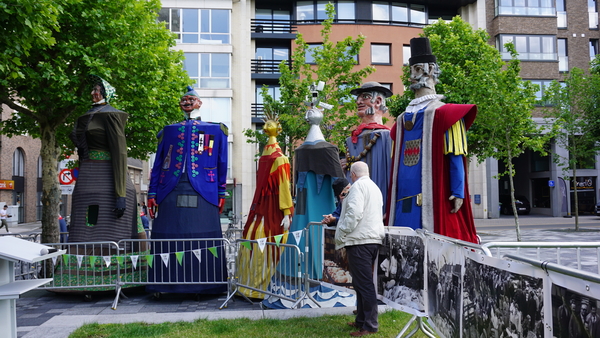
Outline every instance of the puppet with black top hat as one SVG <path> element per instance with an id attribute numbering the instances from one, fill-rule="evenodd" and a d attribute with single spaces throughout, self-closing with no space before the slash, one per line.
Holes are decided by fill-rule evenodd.
<path id="1" fill-rule="evenodd" d="M 222 238 L 220 215 L 226 194 L 228 129 L 224 124 L 200 121 L 199 110 L 202 104 L 200 97 L 192 87 L 188 86 L 180 101 L 180 106 L 185 115 L 185 120 L 165 127 L 158 134 L 158 145 L 154 164 L 152 168 L 148 194 L 148 206 L 151 210 L 159 206 L 153 222 L 152 239 Z M 213 294 L 225 292 L 227 288 L 226 284 L 218 284 L 226 281 L 226 264 L 222 241 L 196 241 L 191 244 L 184 244 L 176 248 L 166 242 L 157 244 L 151 248 L 154 255 L 169 253 L 169 264 L 156 261 L 149 274 L 149 281 L 155 283 L 166 283 L 161 285 L 152 284 L 147 286 L 147 291 L 157 293 L 163 292 L 184 293 Z M 190 284 L 202 282 L 207 284 Z"/>
<path id="2" fill-rule="evenodd" d="M 446 236 L 476 243 L 478 242 L 473 218 L 467 181 L 467 143 L 466 132 L 472 124 L 477 114 L 477 106 L 469 104 L 446 104 L 442 102 L 443 96 L 436 94 L 435 86 L 440 72 L 436 58 L 432 53 L 429 39 L 425 37 L 411 38 L 410 78 L 411 82 L 410 89 L 415 92 L 415 98 L 398 118 L 391 131 L 395 143 L 393 154 L 392 181 L 390 186 L 388 202 L 388 226 L 406 226 L 415 229 L 422 228 Z"/>

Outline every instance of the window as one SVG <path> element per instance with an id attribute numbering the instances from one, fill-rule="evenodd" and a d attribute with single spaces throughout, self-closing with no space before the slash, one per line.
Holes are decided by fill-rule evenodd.
<path id="1" fill-rule="evenodd" d="M 391 64 L 391 44 L 371 44 L 371 64 Z"/>
<path id="2" fill-rule="evenodd" d="M 569 69 L 568 58 L 567 39 L 557 39 L 558 52 L 559 68 L 559 72 L 568 72 Z"/>
<path id="3" fill-rule="evenodd" d="M 520 60 L 529 61 L 557 61 L 556 44 L 556 37 L 551 35 L 503 35 L 505 34 L 497 36 L 497 47 L 501 52 L 503 60 L 509 60 L 511 56 L 504 46 L 507 43 L 511 42 L 514 44 Z"/>
<path id="4" fill-rule="evenodd" d="M 553 0 L 496 0 L 495 15 L 511 15 L 534 16 L 556 16 L 556 9 Z"/>
<path id="5" fill-rule="evenodd" d="M 409 64 L 409 60 L 411 56 L 411 52 L 410 45 L 403 45 L 403 65 L 407 65 Z"/>
<path id="6" fill-rule="evenodd" d="M 539 106 L 547 106 L 551 105 L 547 102 L 543 101 L 545 90 L 552 82 L 554 80 L 529 80 L 530 82 L 539 86 L 538 90 L 536 93 L 536 100 L 537 98 L 536 105 Z"/>
<path id="7" fill-rule="evenodd" d="M 280 98 L 281 94 L 279 85 L 267 85 L 268 89 L 267 93 L 275 100 L 278 101 Z M 257 83 L 255 90 L 255 101 L 256 103 L 261 105 L 264 103 L 262 95 L 262 89 L 264 85 L 258 84 Z"/>
<path id="8" fill-rule="evenodd" d="M 310 23 L 327 19 L 326 4 L 330 2 L 334 5 L 335 11 L 335 15 L 334 20 L 341 23 L 346 22 L 355 22 L 355 1 L 342 0 L 334 1 L 324 1 L 321 0 L 317 1 L 297 1 L 296 6 L 296 20 L 300 23 Z"/>
<path id="9" fill-rule="evenodd" d="M 372 20 L 377 23 L 386 24 L 408 24 L 425 25 L 427 22 L 427 13 L 424 5 L 419 5 L 404 3 L 384 1 L 374 1 L 372 4 Z"/>
<path id="10" fill-rule="evenodd" d="M 198 9 L 162 8 L 159 13 L 158 21 L 164 22 L 167 28 L 177 35 L 178 42 L 183 43 L 218 44 L 230 44 L 230 11 L 221 9 Z"/>
<path id="11" fill-rule="evenodd" d="M 318 48 L 321 47 L 321 44 L 308 44 L 308 48 L 305 51 L 305 62 L 309 64 L 316 64 L 315 59 L 313 55 L 314 51 Z"/>
<path id="12" fill-rule="evenodd" d="M 23 152 L 21 148 L 18 148 L 14 151 L 13 156 L 13 176 L 17 176 L 22 177 L 24 176 L 24 157 Z"/>
<path id="13" fill-rule="evenodd" d="M 212 97 L 206 98 L 202 97 L 202 106 L 199 112 L 200 116 L 203 121 L 217 122 L 225 124 L 228 128 L 232 128 L 231 100 L 231 98 L 224 98 Z M 191 118 L 196 118 L 196 115 L 192 114 Z"/>
<path id="14" fill-rule="evenodd" d="M 270 33 L 276 33 L 280 34 L 285 33 L 292 33 L 291 16 L 289 11 L 282 10 L 262 9 L 256 9 L 254 22 L 255 22 L 254 32 L 259 33 L 267 32 Z"/>
<path id="15" fill-rule="evenodd" d="M 592 29 L 598 29 L 598 18 L 597 5 L 596 0 L 588 0 L 588 4 L 589 24 L 589 28 Z"/>
<path id="16" fill-rule="evenodd" d="M 550 166 L 551 156 L 549 151 L 545 156 L 541 154 L 542 153 L 536 151 L 532 151 L 531 154 L 531 168 L 532 172 L 535 172 L 550 171 Z M 548 151 L 548 149 L 550 147 L 546 147 Z"/>
<path id="17" fill-rule="evenodd" d="M 256 47 L 256 59 L 261 60 L 273 60 L 277 61 L 288 60 L 290 51 L 288 47 Z"/>
<path id="18" fill-rule="evenodd" d="M 596 56 L 596 55 L 600 53 L 599 48 L 599 39 L 590 39 L 589 46 L 590 61 L 591 60 L 593 60 Z"/>
<path id="19" fill-rule="evenodd" d="M 216 53 L 184 53 L 185 57 L 184 63 L 184 67 L 191 79 L 195 81 L 195 87 L 200 88 L 209 88 L 213 89 L 224 88 L 230 88 L 230 54 Z"/>
<path id="20" fill-rule="evenodd" d="M 557 27 L 560 28 L 567 28 L 567 16 L 565 4 L 565 0 L 556 0 L 556 7 L 557 23 Z"/>

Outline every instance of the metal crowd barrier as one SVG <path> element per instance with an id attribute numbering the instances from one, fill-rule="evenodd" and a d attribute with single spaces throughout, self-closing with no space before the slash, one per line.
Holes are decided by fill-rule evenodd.
<path id="1" fill-rule="evenodd" d="M 221 310 L 236 295 L 240 295 L 249 302 L 254 303 L 248 298 L 260 298 L 251 296 L 255 294 L 260 295 L 273 296 L 292 303 L 291 309 L 300 306 L 305 299 L 310 297 L 306 287 L 306 279 L 303 275 L 300 263 L 304 261 L 304 256 L 296 245 L 281 243 L 265 242 L 259 245 L 259 240 L 251 240 L 239 239 L 234 242 L 237 255 L 235 261 L 235 269 L 230 278 L 230 293 L 220 308 Z"/>
<path id="2" fill-rule="evenodd" d="M 499 242 L 490 242 L 481 246 L 486 255 L 499 258 L 506 254 L 522 256 L 552 263 L 559 265 L 597 274 L 600 274 L 600 242 Z"/>

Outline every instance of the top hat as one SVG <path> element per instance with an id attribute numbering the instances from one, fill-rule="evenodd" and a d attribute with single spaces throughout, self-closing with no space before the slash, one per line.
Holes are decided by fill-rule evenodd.
<path id="1" fill-rule="evenodd" d="M 432 53 L 432 52 L 429 40 L 427 37 L 419 37 L 413 38 L 410 41 L 411 56 L 409 59 L 409 65 L 411 66 L 415 64 L 422 63 L 427 63 L 436 62 L 436 57 Z"/>
<path id="2" fill-rule="evenodd" d="M 388 88 L 384 87 L 379 83 L 374 81 L 370 81 L 372 82 L 367 82 L 362 85 L 359 88 L 355 88 L 349 92 L 353 95 L 358 95 L 364 92 L 370 92 L 375 91 L 383 93 L 386 98 L 387 98 L 393 95 L 393 94 Z"/>

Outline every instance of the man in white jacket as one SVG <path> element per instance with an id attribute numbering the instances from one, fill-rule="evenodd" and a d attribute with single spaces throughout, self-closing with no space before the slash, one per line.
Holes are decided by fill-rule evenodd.
<path id="1" fill-rule="evenodd" d="M 357 296 L 357 313 L 355 321 L 347 324 L 360 330 L 349 334 L 358 337 L 378 332 L 378 313 L 377 298 L 373 275 L 373 267 L 384 237 L 384 230 L 382 210 L 383 204 L 382 194 L 379 188 L 369 177 L 369 169 L 367 163 L 358 161 L 351 165 L 351 177 L 353 183 L 348 194 L 343 202 L 340 217 L 335 235 L 336 249 L 346 248 L 350 273 L 352 277 L 352 283 Z"/>

